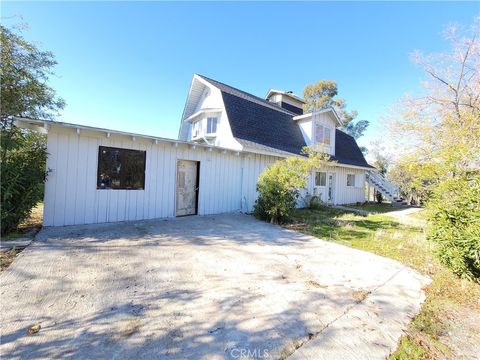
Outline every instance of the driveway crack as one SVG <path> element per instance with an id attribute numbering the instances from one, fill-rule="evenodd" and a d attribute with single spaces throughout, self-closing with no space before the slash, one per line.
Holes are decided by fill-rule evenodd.
<path id="1" fill-rule="evenodd" d="M 394 278 L 402 271 L 407 268 L 407 266 L 403 266 L 386 280 L 371 290 L 366 292 L 364 296 L 353 304 L 349 306 L 338 316 L 324 326 L 318 331 L 314 333 L 309 332 L 304 338 L 296 340 L 294 344 L 293 349 L 284 349 L 280 356 L 280 360 L 284 360 L 292 356 L 296 351 L 302 353 L 300 349 L 305 345 L 311 341 L 315 339 L 328 328 L 346 315 L 354 308 L 365 301 L 368 297 L 371 294 L 387 284 Z"/>

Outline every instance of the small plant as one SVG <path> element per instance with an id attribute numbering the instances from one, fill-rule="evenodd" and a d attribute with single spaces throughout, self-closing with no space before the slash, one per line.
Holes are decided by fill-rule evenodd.
<path id="1" fill-rule="evenodd" d="M 309 198 L 308 208 L 313 210 L 317 210 L 323 207 L 323 203 L 321 199 L 321 196 L 314 195 Z"/>
<path id="2" fill-rule="evenodd" d="M 379 192 L 377 192 L 376 195 L 376 200 L 378 204 L 381 204 L 383 201 L 383 195 Z"/>

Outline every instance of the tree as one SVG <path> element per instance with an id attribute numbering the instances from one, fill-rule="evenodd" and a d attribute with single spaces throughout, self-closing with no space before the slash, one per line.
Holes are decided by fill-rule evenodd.
<path id="1" fill-rule="evenodd" d="M 332 165 L 333 161 L 329 161 L 328 155 L 311 151 L 307 148 L 304 148 L 304 153 L 307 157 L 290 157 L 276 162 L 271 166 L 264 170 L 259 177 L 257 184 L 257 190 L 259 194 L 254 207 L 254 213 L 256 217 L 269 221 L 273 223 L 278 223 L 287 220 L 296 206 L 300 194 L 299 190 L 306 187 L 306 179 L 313 169 L 317 169 L 327 165 Z"/>
<path id="2" fill-rule="evenodd" d="M 44 135 L 17 128 L 14 123 L 14 116 L 38 118 L 52 118 L 58 111 L 64 107 L 64 101 L 56 96 L 54 90 L 47 85 L 49 77 L 53 74 L 52 69 L 56 63 L 51 52 L 39 50 L 35 45 L 28 42 L 20 35 L 0 24 L 1 58 L 0 72 L 1 78 L 0 104 L 1 138 L 1 230 L 2 234 L 15 229 L 29 214 L 32 208 L 42 197 L 44 184 L 46 177 L 45 163 L 47 154 L 46 149 L 46 139 Z"/>
<path id="3" fill-rule="evenodd" d="M 445 38 L 450 42 L 451 50 L 445 53 L 425 55 L 418 51 L 413 54 L 412 59 L 425 71 L 424 92 L 416 97 L 406 97 L 401 101 L 399 114 L 393 118 L 391 126 L 393 138 L 397 140 L 398 147 L 404 149 L 402 158 L 396 166 L 403 174 L 399 170 L 399 177 L 409 176 L 409 187 L 421 190 L 426 198 L 430 216 L 428 237 L 439 245 L 438 250 L 441 261 L 452 269 L 460 276 L 480 281 L 480 237 L 480 223 L 478 203 L 478 186 L 480 179 L 480 64 L 479 18 L 470 29 L 451 27 L 445 33 Z"/>
<path id="4" fill-rule="evenodd" d="M 325 80 L 319 80 L 314 84 L 310 84 L 305 87 L 303 93 L 305 101 L 304 108 L 304 112 L 308 112 L 317 111 L 329 108 L 334 108 L 344 124 L 344 130 L 356 139 L 360 138 L 368 127 L 369 125 L 369 120 L 362 120 L 354 121 L 358 114 L 357 111 L 353 110 L 349 112 L 346 109 L 347 106 L 345 100 L 337 97 L 338 91 L 337 83 L 335 81 Z"/>

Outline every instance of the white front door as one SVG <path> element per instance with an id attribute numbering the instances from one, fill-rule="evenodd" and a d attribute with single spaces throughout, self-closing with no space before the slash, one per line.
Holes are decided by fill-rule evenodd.
<path id="1" fill-rule="evenodd" d="M 335 173 L 328 173 L 327 178 L 327 203 L 332 204 L 336 203 L 335 202 Z"/>
<path id="2" fill-rule="evenodd" d="M 198 183 L 198 170 L 199 162 L 195 161 L 182 160 L 178 160 L 177 163 L 176 197 L 176 216 L 193 215 L 197 213 Z"/>

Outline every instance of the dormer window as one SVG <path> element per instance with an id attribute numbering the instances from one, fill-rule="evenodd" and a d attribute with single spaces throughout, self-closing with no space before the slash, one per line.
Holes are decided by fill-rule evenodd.
<path id="1" fill-rule="evenodd" d="M 330 143 L 331 129 L 321 124 L 316 123 L 315 134 L 315 140 L 317 144 L 321 144 L 330 145 Z"/>
<path id="2" fill-rule="evenodd" d="M 217 126 L 218 118 L 216 117 L 208 117 L 207 120 L 207 134 L 215 134 L 217 131 Z"/>

